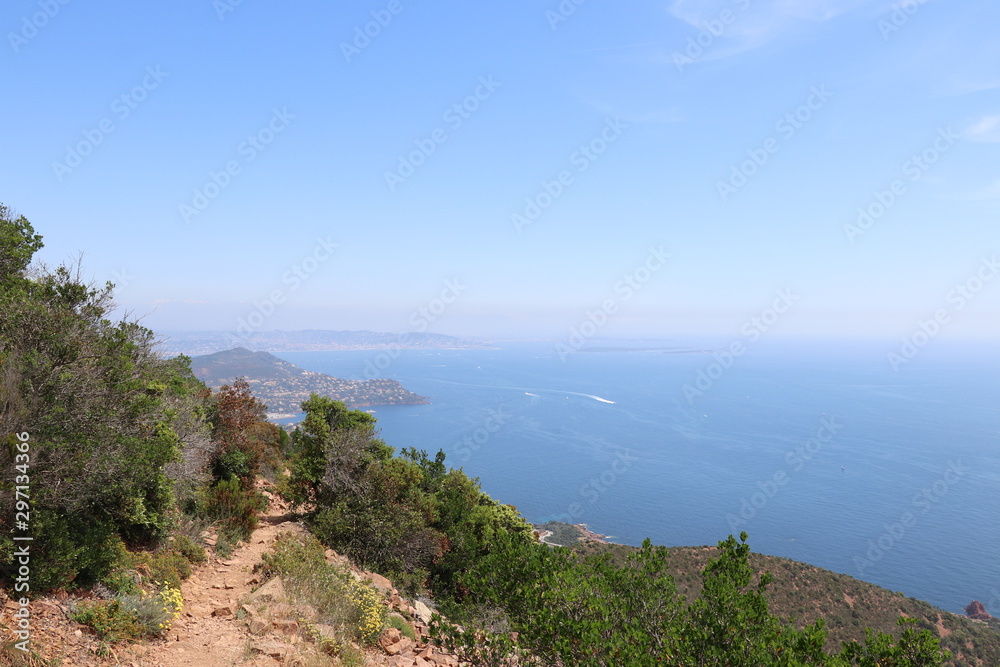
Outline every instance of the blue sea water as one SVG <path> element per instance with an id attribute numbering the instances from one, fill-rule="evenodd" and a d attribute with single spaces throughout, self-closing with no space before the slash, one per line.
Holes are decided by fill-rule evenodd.
<path id="1" fill-rule="evenodd" d="M 464 468 L 493 497 L 516 506 L 532 523 L 555 519 L 584 523 L 624 544 L 640 544 L 644 537 L 668 546 L 713 544 L 745 529 L 754 551 L 795 559 L 866 580 L 957 613 L 974 598 L 984 602 L 992 613 L 1000 615 L 1000 559 L 995 552 L 1000 530 L 1000 391 L 997 384 L 1000 358 L 995 350 L 933 344 L 895 371 L 885 358 L 893 344 L 834 344 L 813 341 L 758 347 L 724 364 L 710 353 L 668 353 L 661 350 L 584 352 L 561 359 L 551 343 L 511 343 L 488 350 L 412 350 L 400 352 L 382 374 L 431 399 L 430 405 L 378 407 L 375 411 L 383 438 L 392 446 L 445 451 L 449 465 Z M 358 380 L 379 352 L 283 352 L 279 356 L 310 370 Z"/>

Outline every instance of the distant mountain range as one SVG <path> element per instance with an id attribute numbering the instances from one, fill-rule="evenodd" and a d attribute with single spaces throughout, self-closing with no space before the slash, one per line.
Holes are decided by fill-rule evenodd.
<path id="1" fill-rule="evenodd" d="M 427 399 L 405 389 L 398 381 L 386 379 L 361 380 L 345 380 L 328 375 L 305 370 L 264 351 L 253 352 L 243 347 L 191 358 L 191 367 L 195 375 L 210 387 L 217 388 L 230 383 L 238 377 L 246 377 L 254 395 L 267 405 L 270 416 L 290 416 L 301 412 L 300 404 L 313 393 L 329 396 L 352 407 L 379 405 L 428 403 Z"/>
<path id="2" fill-rule="evenodd" d="M 305 330 L 288 332 L 280 331 L 262 331 L 240 334 L 230 331 L 177 332 L 165 334 L 157 349 L 166 356 L 187 355 L 204 355 L 239 347 L 270 352 L 299 351 L 327 351 L 383 349 L 489 349 L 490 345 L 442 334 L 426 333 L 393 333 L 362 331 Z"/>

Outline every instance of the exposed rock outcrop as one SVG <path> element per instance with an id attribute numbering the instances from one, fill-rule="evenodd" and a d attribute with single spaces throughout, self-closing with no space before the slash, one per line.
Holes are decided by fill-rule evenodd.
<path id="1" fill-rule="evenodd" d="M 987 611 L 985 607 L 981 602 L 974 600 L 967 606 L 965 608 L 966 615 L 970 618 L 977 620 L 990 620 L 992 617 Z"/>

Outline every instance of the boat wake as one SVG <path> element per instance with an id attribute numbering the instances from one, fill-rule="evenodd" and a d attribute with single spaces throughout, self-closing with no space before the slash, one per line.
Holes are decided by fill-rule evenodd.
<path id="1" fill-rule="evenodd" d="M 616 404 L 616 402 L 611 400 L 594 395 L 576 392 L 552 390 L 552 391 L 560 393 L 569 394 L 589 398 L 603 403 L 610 404 Z"/>
<path id="2" fill-rule="evenodd" d="M 539 394 L 532 392 L 538 392 L 552 394 L 559 394 L 579 396 L 591 399 L 602 403 L 615 405 L 615 401 L 595 395 L 585 393 L 554 389 L 546 389 L 531 387 L 515 387 L 509 386 L 477 384 L 451 381 L 439 379 L 432 379 L 430 381 L 453 385 L 491 389 L 514 390 L 523 392 L 526 395 L 535 398 L 540 398 Z"/>

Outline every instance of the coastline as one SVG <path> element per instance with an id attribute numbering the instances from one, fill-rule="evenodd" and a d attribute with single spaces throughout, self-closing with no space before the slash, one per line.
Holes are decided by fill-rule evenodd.
<path id="1" fill-rule="evenodd" d="M 553 521 L 542 524 L 535 524 L 534 527 L 538 534 L 539 541 L 550 546 L 571 546 L 578 543 L 591 542 L 603 543 L 608 544 L 613 536 L 593 532 L 586 523 L 575 524 Z M 557 535 L 558 530 L 558 542 L 547 539 Z"/>
<path id="2" fill-rule="evenodd" d="M 610 538 L 613 536 L 596 533 L 590 530 L 588 524 L 582 523 L 573 525 L 582 532 L 585 541 L 591 541 L 605 543 L 610 543 Z"/>

